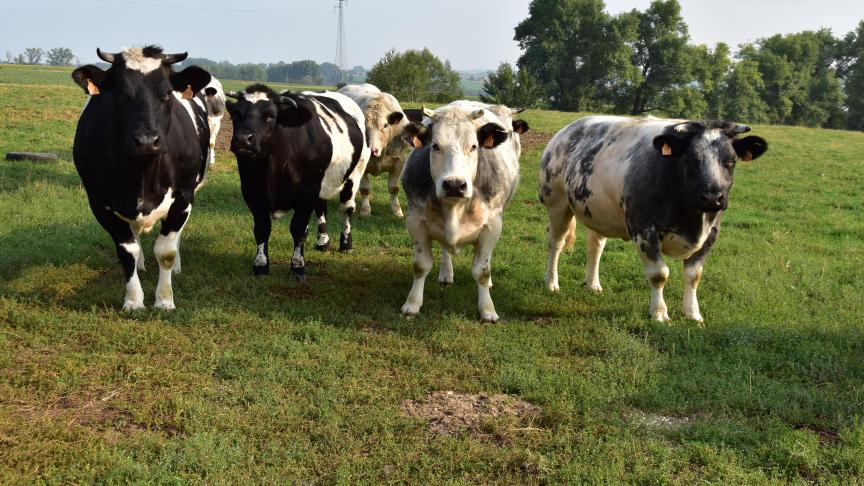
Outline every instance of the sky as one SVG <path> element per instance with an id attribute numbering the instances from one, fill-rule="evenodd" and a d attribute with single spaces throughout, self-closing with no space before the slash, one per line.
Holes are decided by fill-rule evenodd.
<path id="1" fill-rule="evenodd" d="M 3 6 L 4 25 L 0 35 L 0 55 L 4 61 L 7 50 L 17 54 L 27 47 L 68 47 L 84 62 L 96 62 L 95 47 L 114 52 L 126 46 L 161 44 L 167 52 L 189 51 L 190 56 L 232 61 L 261 63 L 307 59 L 334 62 L 336 49 L 336 0 L 258 0 L 254 2 L 219 0 L 29 0 L 11 1 Z M 347 0 L 346 11 L 347 65 L 370 67 L 389 49 L 429 48 L 437 57 L 450 60 L 456 70 L 493 69 L 502 61 L 516 62 L 521 52 L 513 39 L 514 27 L 527 16 L 529 0 Z M 854 28 L 864 17 L 864 0 L 724 0 L 720 2 L 704 0 L 679 0 L 693 43 L 713 44 L 724 41 L 732 47 L 770 35 L 827 27 L 840 37 Z M 651 0 L 606 0 L 607 10 L 614 14 L 637 8 L 644 11 Z"/>

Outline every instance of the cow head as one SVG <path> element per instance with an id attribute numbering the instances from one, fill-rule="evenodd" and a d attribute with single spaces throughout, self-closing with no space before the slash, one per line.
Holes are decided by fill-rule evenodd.
<path id="1" fill-rule="evenodd" d="M 141 48 L 128 48 L 118 53 L 107 53 L 97 49 L 97 56 L 111 65 L 107 72 L 93 65 L 82 66 L 72 72 L 72 78 L 89 95 L 102 97 L 109 102 L 114 128 L 123 133 L 124 149 L 127 154 L 138 156 L 154 156 L 164 152 L 166 135 L 170 127 L 172 106 L 176 103 L 175 98 L 189 99 L 210 82 L 211 77 L 208 72 L 196 66 L 191 66 L 179 72 L 172 71 L 171 65 L 185 59 L 188 53 L 164 54 L 161 48 L 154 46 Z"/>
<path id="2" fill-rule="evenodd" d="M 279 94 L 263 84 L 251 85 L 241 92 L 229 92 L 225 95 L 238 101 L 234 103 L 227 103 L 226 107 L 231 115 L 234 128 L 230 149 L 238 156 L 254 158 L 264 158 L 271 154 L 271 139 L 278 126 L 299 126 L 311 119 L 311 114 L 301 95 L 287 93 Z"/>
<path id="3" fill-rule="evenodd" d="M 653 145 L 664 158 L 675 159 L 680 165 L 692 203 L 703 212 L 714 212 L 727 209 L 728 197 L 733 181 L 733 173 L 737 160 L 749 161 L 760 157 L 767 149 L 767 142 L 761 137 L 753 136 L 737 139 L 737 135 L 751 131 L 750 127 L 734 123 L 724 122 L 695 122 L 691 121 L 669 126 L 663 134 L 654 138 Z"/>
<path id="4" fill-rule="evenodd" d="M 445 107 L 432 112 L 428 110 L 426 114 L 431 122 L 427 125 L 412 123 L 405 127 L 406 138 L 426 140 L 430 148 L 430 171 L 435 187 L 437 197 L 446 200 L 456 200 L 473 197 L 473 181 L 477 173 L 480 150 L 495 148 L 506 140 L 509 135 L 506 129 L 498 123 L 482 123 L 484 111 L 478 110 L 467 113 L 458 107 Z"/>
<path id="5" fill-rule="evenodd" d="M 381 156 L 392 139 L 399 135 L 407 121 L 396 99 L 385 93 L 381 93 L 368 104 L 364 112 L 367 134 L 372 155 L 376 157 Z"/>

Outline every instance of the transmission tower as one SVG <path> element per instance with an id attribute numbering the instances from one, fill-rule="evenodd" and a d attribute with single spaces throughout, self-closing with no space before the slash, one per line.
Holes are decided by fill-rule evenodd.
<path id="1" fill-rule="evenodd" d="M 343 83 L 347 82 L 347 69 L 346 67 L 347 51 L 344 21 L 344 6 L 347 2 L 347 0 L 337 0 L 337 5 L 334 10 L 338 9 L 337 49 L 336 56 L 336 62 L 341 74 L 341 82 Z"/>

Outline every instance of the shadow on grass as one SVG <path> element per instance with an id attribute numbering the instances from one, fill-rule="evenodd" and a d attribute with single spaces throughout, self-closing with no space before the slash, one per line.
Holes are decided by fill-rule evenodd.
<path id="1" fill-rule="evenodd" d="M 81 186 L 81 182 L 71 163 L 62 161 L 52 162 L 8 161 L 1 161 L 0 166 L 0 193 L 13 192 L 31 184 L 35 181 L 45 181 L 66 188 L 75 189 Z M 72 169 L 69 173 L 58 171 L 58 165 L 68 165 Z"/>

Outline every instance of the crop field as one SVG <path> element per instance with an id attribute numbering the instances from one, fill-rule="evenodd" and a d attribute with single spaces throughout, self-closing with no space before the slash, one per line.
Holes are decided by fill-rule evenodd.
<path id="1" fill-rule="evenodd" d="M 521 188 L 505 213 L 503 236 L 494 253 L 492 297 L 502 321 L 490 326 L 478 322 L 475 284 L 469 272 L 471 249 L 454 258 L 455 285 L 442 290 L 436 283 L 437 263 L 427 283 L 425 304 L 418 319 L 406 320 L 398 313 L 412 282 L 411 245 L 403 222 L 389 213 L 385 179 L 373 180 L 373 216 L 354 220 L 354 254 L 317 253 L 307 243 L 308 281 L 299 285 L 290 278 L 291 240 L 286 220 L 275 224 L 271 241 L 272 275 L 258 279 L 250 274 L 255 245 L 232 153 L 222 149 L 205 187 L 199 192 L 181 246 L 183 273 L 174 277 L 176 312 L 151 310 L 157 277 L 152 234 L 143 238 L 148 270 L 142 276 L 148 310 L 123 314 L 124 280 L 109 237 L 92 217 L 71 158 L 72 138 L 85 97 L 64 71 L 0 67 L 0 151 L 52 151 L 62 158 L 56 163 L 0 162 L 0 483 L 250 483 L 361 484 L 365 483 L 462 484 L 661 483 L 767 484 L 793 482 L 864 483 L 864 133 L 757 125 L 753 132 L 769 140 L 769 152 L 756 162 L 740 163 L 720 237 L 708 259 L 699 293 L 705 328 L 683 319 L 681 263 L 670 260 L 671 277 L 666 290 L 672 325 L 654 323 L 647 318 L 649 288 L 631 242 L 609 241 L 601 265 L 602 295 L 583 290 L 584 230 L 578 229 L 576 248 L 561 258 L 561 294 L 544 291 L 546 214 L 537 197 L 538 162 L 547 139 L 578 114 L 537 111 L 522 114 L 533 128 L 524 138 Z M 339 229 L 336 207 L 331 205 L 331 236 Z"/>

